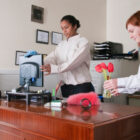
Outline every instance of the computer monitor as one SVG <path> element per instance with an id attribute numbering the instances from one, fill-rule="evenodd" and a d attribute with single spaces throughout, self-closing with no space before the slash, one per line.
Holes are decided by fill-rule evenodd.
<path id="1" fill-rule="evenodd" d="M 43 73 L 40 69 L 40 66 L 43 65 L 43 56 L 41 55 L 34 55 L 30 57 L 26 57 L 22 56 L 19 58 L 20 70 L 20 75 L 19 73 L 20 77 L 19 82 L 22 87 L 24 87 L 25 92 L 26 91 L 29 91 L 29 87 L 32 86 L 39 87 L 43 87 Z"/>

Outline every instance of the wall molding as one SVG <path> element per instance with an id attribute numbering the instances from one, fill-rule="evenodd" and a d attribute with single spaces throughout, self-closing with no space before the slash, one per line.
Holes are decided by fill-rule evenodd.
<path id="1" fill-rule="evenodd" d="M 19 70 L 15 70 L 11 69 L 13 70 L 4 69 L 0 69 L 0 75 L 19 75 Z"/>

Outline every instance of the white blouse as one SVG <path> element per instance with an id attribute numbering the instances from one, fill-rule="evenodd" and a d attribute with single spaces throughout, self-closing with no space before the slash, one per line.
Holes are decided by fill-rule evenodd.
<path id="1" fill-rule="evenodd" d="M 118 78 L 117 82 L 118 80 L 118 89 L 119 93 L 127 93 L 131 94 L 137 91 L 140 91 L 140 66 L 139 64 L 139 69 L 137 74 L 136 75 L 132 75 L 128 77 L 120 78 Z"/>
<path id="2" fill-rule="evenodd" d="M 51 66 L 51 72 L 52 74 L 59 73 L 59 80 L 66 84 L 70 84 L 75 85 L 87 82 L 91 82 L 91 76 L 89 71 L 91 55 L 90 57 L 90 47 L 86 38 L 82 37 L 79 36 L 81 35 L 76 35 L 72 37 L 71 37 L 67 40 L 65 40 L 60 43 L 59 44 L 55 50 L 47 56 L 44 62 L 44 64 L 50 64 Z"/>

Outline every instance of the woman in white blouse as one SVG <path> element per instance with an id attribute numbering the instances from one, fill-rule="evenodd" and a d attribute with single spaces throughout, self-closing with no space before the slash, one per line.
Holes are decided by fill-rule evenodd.
<path id="1" fill-rule="evenodd" d="M 118 95 L 120 93 L 127 93 L 131 94 L 137 91 L 140 91 L 140 67 L 139 65 L 139 69 L 137 74 L 136 75 L 132 75 L 128 77 L 114 79 L 105 81 L 104 84 L 104 88 L 107 90 L 111 90 L 114 95 Z M 140 11 L 138 11 L 132 15 L 127 21 L 126 24 L 126 28 L 128 31 L 131 39 L 135 40 L 138 44 L 139 47 L 140 45 Z"/>
<path id="2" fill-rule="evenodd" d="M 61 85 L 61 89 L 63 97 L 67 97 L 73 94 L 84 92 L 85 93 L 92 91 L 94 91 L 94 87 L 91 83 L 91 76 L 89 70 L 91 57 L 90 56 L 90 47 L 86 38 L 79 36 L 81 35 L 77 33 L 77 30 L 80 26 L 79 20 L 78 20 L 73 16 L 69 15 L 65 15 L 61 20 L 61 28 L 65 37 L 67 39 L 63 41 L 59 43 L 59 44 L 53 52 L 46 57 L 45 61 L 43 66 L 41 67 L 44 72 L 46 72 L 46 75 L 51 74 L 59 74 L 59 78 L 62 84 Z"/>

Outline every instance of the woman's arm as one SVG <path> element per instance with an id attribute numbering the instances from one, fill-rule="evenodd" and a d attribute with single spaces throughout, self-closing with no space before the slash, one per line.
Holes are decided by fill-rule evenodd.
<path id="1" fill-rule="evenodd" d="M 140 88 L 118 88 L 118 93 L 125 93 L 132 94 L 136 92 L 136 91 L 140 91 Z"/>
<path id="2" fill-rule="evenodd" d="M 57 63 L 56 62 L 55 51 L 52 52 L 47 56 L 46 57 L 44 60 L 44 65 L 48 64 L 52 64 L 56 65 Z"/>
<path id="3" fill-rule="evenodd" d="M 136 88 L 140 88 L 140 67 L 139 65 L 139 69 L 137 74 L 136 75 L 132 75 L 128 77 L 122 78 L 118 78 L 118 85 L 117 83 L 118 87 L 131 88 L 135 89 Z"/>
<path id="4" fill-rule="evenodd" d="M 124 78 L 118 78 L 118 87 L 130 88 L 129 89 L 131 88 L 134 89 L 136 88 L 140 88 L 140 74 L 136 74 L 138 75 L 132 75 L 128 77 Z"/>
<path id="5" fill-rule="evenodd" d="M 87 56 L 88 58 L 90 54 L 90 48 L 87 41 L 85 42 L 84 42 L 80 44 L 79 45 L 75 51 L 72 58 L 67 61 L 67 62 L 60 65 L 57 65 L 51 64 L 51 73 L 60 73 L 68 71 L 74 69 L 79 66 L 86 60 L 87 60 Z"/>

